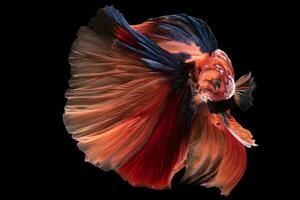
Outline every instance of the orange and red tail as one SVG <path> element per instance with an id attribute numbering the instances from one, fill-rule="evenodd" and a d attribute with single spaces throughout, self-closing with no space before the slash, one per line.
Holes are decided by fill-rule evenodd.
<path id="1" fill-rule="evenodd" d="M 181 108 L 183 103 L 183 98 L 177 94 L 172 94 L 167 100 L 166 104 L 150 137 L 148 141 L 142 149 L 127 162 L 116 171 L 125 179 L 135 186 L 145 186 L 156 189 L 163 189 L 170 186 L 171 180 L 174 174 L 184 166 L 176 166 L 177 162 L 179 165 L 184 159 L 186 154 L 189 136 L 189 131 L 184 129 L 184 119 L 181 112 Z"/>

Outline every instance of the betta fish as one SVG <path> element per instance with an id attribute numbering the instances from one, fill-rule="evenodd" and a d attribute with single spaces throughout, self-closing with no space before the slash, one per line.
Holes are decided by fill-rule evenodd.
<path id="1" fill-rule="evenodd" d="M 240 125 L 230 113 L 231 106 L 237 106 L 243 110 L 249 109 L 253 103 L 252 93 L 255 88 L 255 83 L 250 73 L 235 81 L 233 66 L 227 54 L 219 49 L 215 36 L 205 22 L 200 19 L 183 14 L 162 16 L 150 19 L 138 25 L 130 25 L 119 11 L 111 5 L 100 9 L 86 26 L 81 27 L 72 46 L 69 58 L 71 77 L 69 81 L 70 88 L 66 92 L 67 101 L 63 118 L 67 130 L 78 143 L 79 149 L 85 153 L 85 160 L 105 171 L 114 170 L 126 181 L 133 186 L 145 187 L 159 190 L 170 188 L 173 176 L 182 169 L 184 172 L 179 183 L 193 183 L 208 187 L 218 187 L 223 195 L 228 195 L 244 174 L 246 166 L 246 147 L 256 146 L 251 133 Z"/>

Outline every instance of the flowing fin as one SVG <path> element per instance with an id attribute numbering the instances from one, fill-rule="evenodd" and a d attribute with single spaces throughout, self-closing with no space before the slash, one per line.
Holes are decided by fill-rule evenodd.
<path id="1" fill-rule="evenodd" d="M 251 75 L 251 71 L 247 74 L 242 76 L 236 83 L 236 90 L 234 96 L 235 101 L 238 106 L 244 111 L 248 110 L 253 104 L 253 100 L 252 93 L 256 87 L 256 85 L 254 79 Z"/>
<path id="2" fill-rule="evenodd" d="M 169 97 L 157 124 L 150 138 L 142 150 L 135 155 L 127 162 L 117 170 L 120 175 L 131 184 L 135 186 L 146 186 L 155 189 L 171 188 L 171 181 L 174 174 L 183 167 L 183 161 L 186 155 L 189 136 L 189 126 L 187 123 L 191 120 L 186 119 L 187 115 L 183 112 L 185 103 L 183 97 L 175 94 Z"/>
<path id="3" fill-rule="evenodd" d="M 218 49 L 218 45 L 214 35 L 210 29 L 205 22 L 200 19 L 183 14 L 179 14 L 177 15 L 171 15 L 163 16 L 156 18 L 152 18 L 141 24 L 135 25 L 134 24 L 133 28 L 138 30 L 142 33 L 146 35 L 156 42 L 162 47 L 171 51 L 179 51 L 186 52 L 190 54 L 195 56 L 199 55 L 206 53 L 211 54 L 214 50 Z"/>
<path id="4" fill-rule="evenodd" d="M 247 161 L 245 148 L 227 129 L 224 125 L 219 114 L 210 114 L 205 106 L 198 115 L 193 125 L 192 131 L 192 135 L 190 139 L 189 150 L 187 156 L 185 173 L 181 181 L 184 183 L 192 183 L 199 184 L 206 187 L 217 187 L 221 190 L 221 194 L 227 196 L 240 180 L 245 171 Z"/>
<path id="5" fill-rule="evenodd" d="M 99 10 L 95 17 L 90 20 L 89 24 L 89 28 L 95 32 L 98 36 L 106 39 L 111 41 L 115 45 L 119 48 L 123 50 L 123 56 L 128 54 L 138 60 L 142 61 L 144 65 L 154 70 L 169 72 L 174 71 L 180 69 L 182 63 L 173 55 L 169 53 L 161 48 L 154 42 L 144 35 L 132 28 L 125 19 L 121 13 L 112 6 L 107 6 L 104 8 Z"/>
<path id="6" fill-rule="evenodd" d="M 184 166 L 184 160 L 187 150 L 188 138 L 194 112 L 189 108 L 191 96 L 189 87 L 185 83 L 187 77 L 182 77 L 181 69 L 183 63 L 175 56 L 162 49 L 147 37 L 130 27 L 121 14 L 111 6 L 99 10 L 98 14 L 91 20 L 88 27 L 83 27 L 79 30 L 77 39 L 72 47 L 69 59 L 71 66 L 71 78 L 69 82 L 70 88 L 65 94 L 68 99 L 63 118 L 67 130 L 78 143 L 79 148 L 86 154 L 86 160 L 104 170 L 116 170 L 121 176 L 132 184 L 145 186 L 160 189 L 168 187 L 174 174 Z M 130 166 L 136 166 L 134 160 L 139 164 L 134 172 Z"/>
<path id="7" fill-rule="evenodd" d="M 258 146 L 252 138 L 252 137 L 251 133 L 247 130 L 243 128 L 229 115 L 228 114 L 229 118 L 227 117 L 227 113 L 223 112 L 224 113 L 221 113 L 222 120 L 227 130 L 241 143 L 245 146 L 249 148 L 251 148 L 251 146 Z"/>

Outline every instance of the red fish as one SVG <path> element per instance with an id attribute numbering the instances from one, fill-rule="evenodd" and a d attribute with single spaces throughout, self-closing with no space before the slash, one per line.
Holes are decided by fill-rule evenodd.
<path id="1" fill-rule="evenodd" d="M 129 25 L 120 12 L 111 6 L 99 10 L 95 17 L 85 26 L 80 28 L 78 36 L 71 49 L 69 60 L 71 67 L 70 89 L 66 93 L 67 103 L 63 118 L 67 130 L 78 143 L 79 148 L 85 153 L 87 161 L 104 170 L 115 170 L 121 177 L 132 185 L 158 189 L 170 188 L 172 177 L 177 172 L 185 167 L 185 173 L 182 178 L 181 183 L 195 183 L 208 187 L 218 186 L 222 195 L 228 195 L 242 177 L 246 167 L 246 156 L 245 147 L 256 146 L 250 132 L 242 127 L 230 114 L 230 107 L 236 105 L 245 111 L 253 104 L 252 91 L 256 88 L 251 74 L 245 75 L 235 82 L 232 64 L 226 53 L 219 49 L 215 37 L 209 28 L 202 20 L 183 14 L 158 17 L 137 25 Z"/>

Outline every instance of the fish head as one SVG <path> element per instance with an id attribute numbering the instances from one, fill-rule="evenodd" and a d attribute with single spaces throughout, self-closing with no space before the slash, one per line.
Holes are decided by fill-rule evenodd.
<path id="1" fill-rule="evenodd" d="M 202 68 L 199 74 L 198 81 L 199 87 L 199 91 L 202 101 L 206 102 L 207 101 L 220 101 L 229 99 L 233 96 L 235 89 L 235 85 L 233 69 L 230 60 L 226 54 L 226 53 L 220 50 L 217 50 L 212 53 L 210 61 Z"/>

